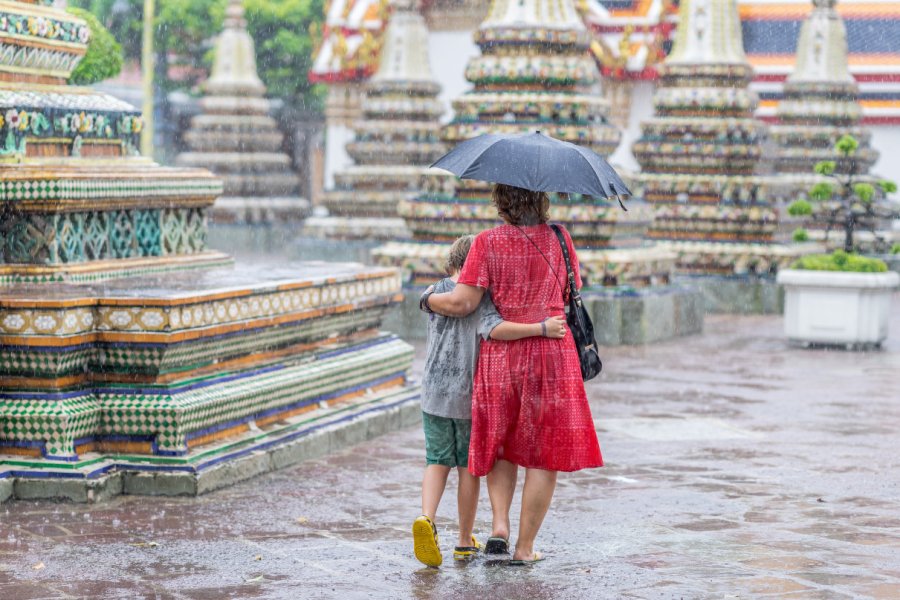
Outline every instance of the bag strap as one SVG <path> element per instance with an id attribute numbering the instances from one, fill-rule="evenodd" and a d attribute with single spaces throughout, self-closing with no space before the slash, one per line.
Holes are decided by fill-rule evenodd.
<path id="1" fill-rule="evenodd" d="M 559 275 L 547 257 L 540 248 L 526 232 L 519 226 L 516 225 L 515 226 L 531 243 L 543 258 L 553 273 L 558 286 L 559 286 L 562 294 L 564 303 L 566 298 L 566 288 L 559 283 L 560 281 Z M 556 231 L 557 226 L 555 225 L 550 226 Z M 566 263 L 568 269 L 568 259 L 566 253 Z M 565 246 L 564 251 L 565 253 Z"/>
<path id="2" fill-rule="evenodd" d="M 567 244 L 561 229 L 558 224 L 553 224 L 551 227 L 555 233 L 560 243 L 567 270 L 569 293 L 570 291 L 570 298 L 578 300 L 579 294 L 575 280 L 574 272 L 571 265 L 571 262 Z"/>

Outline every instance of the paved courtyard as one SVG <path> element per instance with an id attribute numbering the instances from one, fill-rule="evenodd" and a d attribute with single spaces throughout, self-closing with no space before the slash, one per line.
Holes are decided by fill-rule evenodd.
<path id="1" fill-rule="evenodd" d="M 415 428 L 196 499 L 123 497 L 99 506 L 17 502 L 0 505 L 0 599 L 51 598 L 388 598 L 392 599 L 709 598 L 900 598 L 900 298 L 895 298 L 891 339 L 883 352 L 861 353 L 787 348 L 778 317 L 708 317 L 705 335 L 644 348 L 606 349 L 603 378 L 588 387 L 607 467 L 561 477 L 555 501 L 537 545 L 549 559 L 528 569 L 453 563 L 449 555 L 455 497 L 446 495 L 440 522 L 446 562 L 441 570 L 424 569 L 411 557 L 410 523 L 417 514 L 423 437 Z M 478 526 L 482 537 L 487 533 L 489 508 L 484 492 Z"/>

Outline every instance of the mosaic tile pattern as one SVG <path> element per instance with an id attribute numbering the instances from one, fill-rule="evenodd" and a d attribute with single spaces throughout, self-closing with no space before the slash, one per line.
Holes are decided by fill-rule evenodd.
<path id="1" fill-rule="evenodd" d="M 159 453 L 183 453 L 187 451 L 187 439 L 190 434 L 198 435 L 214 426 L 233 424 L 242 418 L 296 405 L 304 401 L 327 397 L 331 393 L 369 383 L 391 375 L 404 376 L 412 361 L 413 348 L 397 338 L 382 338 L 381 342 L 359 350 L 348 349 L 329 357 L 301 364 L 274 368 L 247 376 L 227 377 L 220 383 L 192 386 L 176 391 L 161 390 L 156 393 L 99 393 L 98 398 L 102 407 L 102 418 L 99 433 L 104 435 L 153 436 Z"/>
<path id="2" fill-rule="evenodd" d="M 159 210 L 121 210 L 108 213 L 55 213 L 46 215 L 11 211 L 0 224 L 0 264 L 66 264 L 97 260 L 198 253 L 206 249 L 206 223 L 205 208 L 175 208 Z"/>
<path id="3" fill-rule="evenodd" d="M 0 445 L 40 448 L 43 456 L 48 458 L 67 459 L 75 457 L 74 445 L 76 440 L 83 438 L 96 432 L 100 423 L 99 401 L 89 392 L 62 399 L 50 398 L 13 398 L 0 393 Z"/>
<path id="4" fill-rule="evenodd" d="M 393 336 L 382 336 L 376 340 L 315 353 L 298 364 L 285 363 L 247 372 L 223 372 L 208 380 L 200 380 L 186 385 L 157 387 L 147 389 L 120 387 L 87 390 L 67 395 L 33 393 L 25 396 L 0 392 L 0 446 L 11 444 L 42 448 L 45 457 L 63 459 L 76 457 L 75 441 L 100 436 L 117 436 L 116 439 L 154 439 L 155 454 L 187 453 L 187 439 L 279 410 L 285 410 L 303 403 L 323 400 L 336 393 L 360 387 L 365 388 L 381 380 L 406 377 L 413 355 L 413 347 Z"/>
<path id="5" fill-rule="evenodd" d="M 204 175 L 204 171 L 178 171 L 166 169 L 155 172 L 122 169 L 115 177 L 98 171 L 89 171 L 78 176 L 67 176 L 63 173 L 56 177 L 43 176 L 33 168 L 29 169 L 24 168 L 14 169 L 0 166 L 0 202 L 12 203 L 22 210 L 35 209 L 42 206 L 44 211 L 73 201 L 82 207 L 88 203 L 104 200 L 108 203 L 115 200 L 140 199 L 146 202 L 152 199 L 181 199 L 184 203 L 196 198 L 206 204 L 211 204 L 213 199 L 222 192 L 222 185 L 220 181 L 209 176 L 183 176 L 188 173 L 192 175 Z"/>

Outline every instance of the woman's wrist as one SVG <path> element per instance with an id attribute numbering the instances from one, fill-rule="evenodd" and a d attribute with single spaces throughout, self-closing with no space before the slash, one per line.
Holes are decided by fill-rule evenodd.
<path id="1" fill-rule="evenodd" d="M 546 320 L 546 319 L 540 323 L 540 331 L 541 337 L 547 337 Z"/>

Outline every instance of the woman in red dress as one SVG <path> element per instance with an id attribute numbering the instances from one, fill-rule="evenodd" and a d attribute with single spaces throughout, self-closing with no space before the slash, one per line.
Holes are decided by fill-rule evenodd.
<path id="1" fill-rule="evenodd" d="M 469 469 L 474 476 L 486 476 L 493 515 L 492 536 L 487 551 L 507 552 L 510 529 L 509 515 L 519 466 L 526 468 L 518 536 L 513 560 L 530 562 L 542 558 L 534 550 L 534 540 L 548 509 L 556 483 L 557 472 L 603 466 L 601 454 L 580 371 L 580 362 L 570 334 L 560 339 L 535 337 L 512 341 L 482 340 L 474 383 Z M 533 324 L 563 314 L 567 272 L 558 238 L 547 223 L 550 202 L 546 194 L 500 184 L 495 187 L 492 199 L 505 224 L 479 234 L 474 241 L 454 291 L 422 296 L 429 309 L 448 316 L 464 316 L 474 311 L 488 288 L 503 320 Z M 578 288 L 582 284 L 570 235 L 563 229 Z"/>

